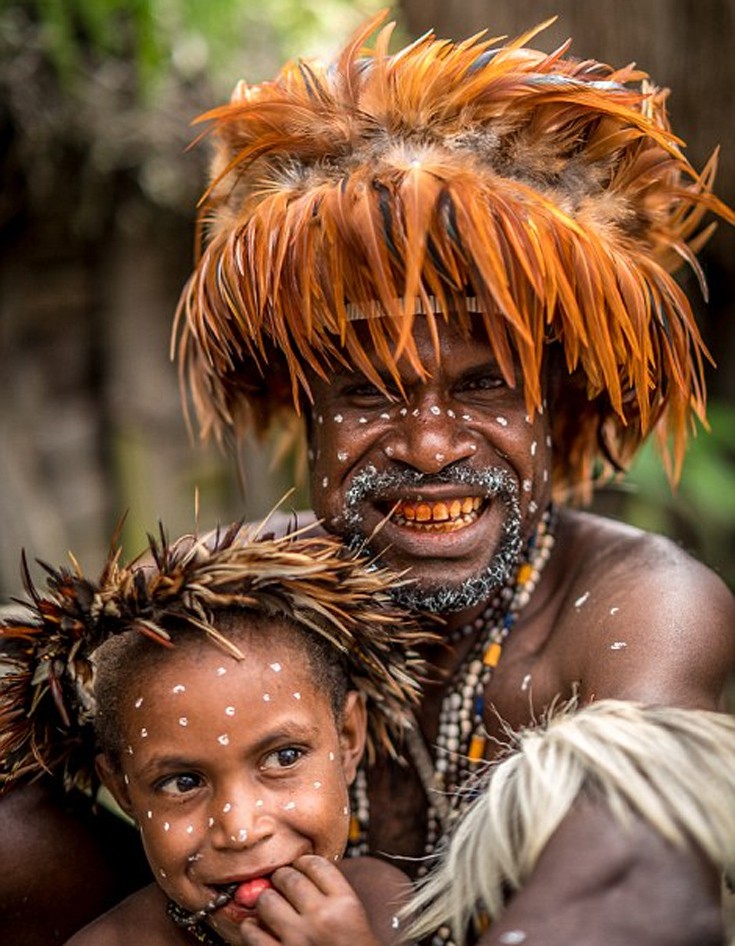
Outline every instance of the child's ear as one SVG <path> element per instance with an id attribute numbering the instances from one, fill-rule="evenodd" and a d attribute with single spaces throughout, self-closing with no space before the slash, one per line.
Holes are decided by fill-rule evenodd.
<path id="1" fill-rule="evenodd" d="M 119 806 L 131 819 L 135 820 L 127 786 L 119 766 L 114 765 L 106 754 L 100 753 L 95 757 L 95 765 L 97 773 L 102 783 L 112 795 Z"/>
<path id="2" fill-rule="evenodd" d="M 342 724 L 340 732 L 340 746 L 343 771 L 348 784 L 352 784 L 356 775 L 358 765 L 364 752 L 366 739 L 367 719 L 365 700 L 358 691 L 350 690 L 347 695 L 342 716 Z"/>

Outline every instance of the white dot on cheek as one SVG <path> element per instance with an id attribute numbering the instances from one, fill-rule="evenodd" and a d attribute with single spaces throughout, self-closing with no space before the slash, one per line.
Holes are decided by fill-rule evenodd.
<path id="1" fill-rule="evenodd" d="M 229 716 L 234 716 L 235 712 L 235 707 L 233 706 L 227 706 L 225 709 L 225 714 Z"/>
<path id="2" fill-rule="evenodd" d="M 316 790 L 317 789 L 321 788 L 321 784 L 323 784 L 319 781 L 315 781 L 313 784 L 313 786 Z"/>
<path id="3" fill-rule="evenodd" d="M 143 703 L 143 697 L 141 696 L 136 699 L 134 704 L 135 708 L 140 708 L 140 707 Z"/>
<path id="4" fill-rule="evenodd" d="M 538 442 L 534 441 L 531 444 L 530 449 L 530 453 L 532 457 L 536 455 L 537 447 L 537 443 Z"/>
<path id="5" fill-rule="evenodd" d="M 218 667 L 216 671 L 216 675 L 219 676 L 225 675 L 227 671 L 226 672 L 226 668 L 222 667 Z"/>
<path id="6" fill-rule="evenodd" d="M 185 692 L 186 688 L 184 685 L 179 684 L 173 687 L 172 690 L 173 693 L 178 694 Z"/>
<path id="7" fill-rule="evenodd" d="M 341 462 L 346 462 L 348 459 L 348 454 L 344 451 L 339 451 L 337 454 L 337 459 Z"/>
<path id="8" fill-rule="evenodd" d="M 186 717 L 180 717 L 178 721 L 180 726 L 185 727 L 188 725 L 188 718 Z"/>
<path id="9" fill-rule="evenodd" d="M 389 445 L 385 447 L 385 451 L 386 456 L 391 457 L 394 455 L 394 448 Z"/>
<path id="10" fill-rule="evenodd" d="M 159 869 L 159 873 L 161 877 L 165 879 L 167 876 L 166 872 L 162 869 Z"/>
<path id="11" fill-rule="evenodd" d="M 222 809 L 223 813 L 228 813 L 231 809 L 232 808 L 231 803 L 230 804 L 229 802 L 224 805 Z"/>
<path id="12" fill-rule="evenodd" d="M 435 454 L 435 457 L 438 462 L 442 462 L 445 458 L 445 454 L 439 452 Z"/>
<path id="13" fill-rule="evenodd" d="M 330 751 L 328 755 L 328 757 L 330 761 L 334 761 L 335 757 L 334 752 Z"/>
<path id="14" fill-rule="evenodd" d="M 496 416 L 496 421 L 499 425 L 503 427 L 507 427 L 508 425 L 508 419 L 502 416 L 498 416 L 497 418 Z"/>
<path id="15" fill-rule="evenodd" d="M 333 419 L 335 423 L 339 423 L 338 424 L 342 423 L 343 419 L 343 415 L 339 414 L 335 414 Z"/>
<path id="16" fill-rule="evenodd" d="M 271 700 L 270 694 L 266 693 L 264 694 L 263 695 L 263 701 L 268 702 Z"/>
<path id="17" fill-rule="evenodd" d="M 186 833 L 191 834 L 192 834 L 194 830 L 193 825 L 188 825 L 186 829 Z"/>
<path id="18" fill-rule="evenodd" d="M 166 821 L 163 825 L 164 831 L 168 832 L 170 829 L 170 823 Z"/>
<path id="19" fill-rule="evenodd" d="M 211 828 L 214 826 L 215 821 L 213 817 L 210 817 L 208 820 L 208 827 Z"/>
<path id="20" fill-rule="evenodd" d="M 430 408 L 431 413 L 437 416 L 441 414 L 441 409 L 436 405 L 432 405 Z"/>
<path id="21" fill-rule="evenodd" d="M 277 673 L 281 671 L 282 670 L 282 666 L 279 662 L 275 662 L 269 665 L 272 670 Z"/>
<path id="22" fill-rule="evenodd" d="M 293 698 L 297 700 L 300 700 L 301 698 L 301 693 L 297 691 L 293 693 Z"/>
<path id="23" fill-rule="evenodd" d="M 153 814 L 151 810 L 148 810 L 146 814 L 147 814 L 148 819 L 152 819 L 153 815 Z"/>
<path id="24" fill-rule="evenodd" d="M 226 746 L 229 744 L 229 736 L 226 734 L 220 734 L 222 735 L 218 736 L 218 741 L 221 745 Z"/>
<path id="25" fill-rule="evenodd" d="M 283 809 L 287 811 L 288 811 L 292 810 L 296 808 L 296 804 L 294 801 L 290 801 L 283 805 Z"/>
<path id="26" fill-rule="evenodd" d="M 140 732 L 140 734 L 142 738 L 146 738 L 148 735 L 148 731 L 146 728 L 142 728 Z"/>

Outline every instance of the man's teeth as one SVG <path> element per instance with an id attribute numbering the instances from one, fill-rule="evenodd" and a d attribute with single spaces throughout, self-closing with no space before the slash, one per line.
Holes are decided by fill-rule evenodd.
<path id="1" fill-rule="evenodd" d="M 438 530 L 455 529 L 468 525 L 476 520 L 478 511 L 484 502 L 482 497 L 466 497 L 462 499 L 434 502 L 423 500 L 412 502 L 405 501 L 398 504 L 393 514 L 393 520 L 399 525 L 405 525 L 417 528 Z"/>

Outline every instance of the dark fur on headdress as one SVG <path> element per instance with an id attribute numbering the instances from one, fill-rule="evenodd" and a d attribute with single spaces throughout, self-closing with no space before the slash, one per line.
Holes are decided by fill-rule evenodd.
<path id="1" fill-rule="evenodd" d="M 553 410 L 554 484 L 558 495 L 587 494 L 596 465 L 608 472 L 626 464 L 654 428 L 676 478 L 694 415 L 704 418 L 704 347 L 687 298 L 671 274 L 685 260 L 704 282 L 694 254 L 710 231 L 696 232 L 708 209 L 735 223 L 735 215 L 711 193 L 717 155 L 698 175 L 668 127 L 664 92 L 649 84 L 642 71 L 567 58 L 568 43 L 548 55 L 524 46 L 544 25 L 504 45 L 477 35 L 457 44 L 427 35 L 389 56 L 390 23 L 367 50 L 363 45 L 386 13 L 364 24 L 334 63 L 290 62 L 272 82 L 237 87 L 229 104 L 206 113 L 217 150 L 200 217 L 207 233 L 199 260 L 181 298 L 176 327 L 180 369 L 204 433 L 267 427 L 278 410 L 308 395 L 305 366 L 326 378 L 335 365 L 350 364 L 382 384 L 354 327 L 360 318 L 381 364 L 395 377 L 400 356 L 423 373 L 411 334 L 417 300 L 424 313 L 468 324 L 468 298 L 478 305 L 491 348 L 509 383 L 514 384 L 514 357 L 520 366 L 529 413 L 542 406 L 541 364 L 551 345 L 562 377 Z"/>
<path id="2" fill-rule="evenodd" d="M 236 657 L 241 653 L 216 627 L 216 610 L 248 608 L 291 619 L 326 639 L 344 657 L 351 684 L 366 697 L 368 712 L 368 748 L 371 753 L 378 747 L 393 753 L 418 692 L 422 664 L 413 648 L 428 636 L 411 617 L 390 602 L 389 591 L 404 580 L 371 561 L 350 555 L 335 538 L 298 534 L 275 538 L 258 536 L 258 531 L 233 528 L 209 542 L 188 538 L 169 545 L 162 530 L 160 541 L 149 540 L 154 565 L 119 565 L 120 550 L 112 550 L 98 582 L 84 577 L 75 561 L 72 569 L 46 567 L 48 591 L 44 597 L 25 575 L 29 593 L 28 616 L 0 621 L 1 668 L 0 679 L 0 788 L 47 770 L 70 784 L 89 785 L 93 779 L 95 749 L 92 723 L 95 709 L 92 654 L 111 636 L 135 629 L 165 647 L 175 646 L 177 628 L 193 626 Z"/>

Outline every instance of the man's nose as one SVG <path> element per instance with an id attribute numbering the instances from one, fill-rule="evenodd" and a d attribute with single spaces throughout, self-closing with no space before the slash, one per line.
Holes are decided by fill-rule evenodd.
<path id="1" fill-rule="evenodd" d="M 243 849 L 254 845 L 272 835 L 275 830 L 276 820 L 273 816 L 272 807 L 259 792 L 241 787 L 236 791 L 219 793 L 210 807 L 208 825 L 213 846 L 217 848 L 236 848 Z"/>
<path id="2" fill-rule="evenodd" d="M 385 454 L 391 459 L 426 473 L 436 473 L 450 465 L 473 457 L 478 447 L 476 439 L 459 410 L 446 401 L 435 396 L 428 395 L 413 398 L 401 408 L 383 447 Z"/>

